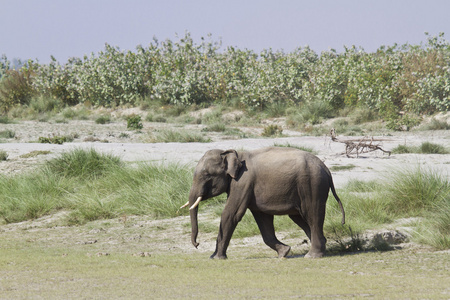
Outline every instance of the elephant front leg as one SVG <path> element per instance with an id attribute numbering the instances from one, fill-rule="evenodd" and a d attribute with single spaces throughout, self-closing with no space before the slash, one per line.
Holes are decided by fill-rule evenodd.
<path id="1" fill-rule="evenodd" d="M 274 226 L 273 221 L 275 216 L 256 211 L 251 211 L 256 221 L 259 228 L 264 241 L 267 245 L 278 253 L 278 257 L 281 258 L 285 257 L 289 254 L 291 247 L 282 243 L 276 238 Z"/>
<path id="2" fill-rule="evenodd" d="M 233 233 L 237 225 L 244 215 L 246 210 L 246 206 L 243 206 L 236 210 L 230 208 L 229 202 L 222 213 L 220 226 L 216 244 L 216 248 L 215 252 L 211 255 L 210 259 L 226 259 L 227 257 L 226 252 L 230 242 Z"/>

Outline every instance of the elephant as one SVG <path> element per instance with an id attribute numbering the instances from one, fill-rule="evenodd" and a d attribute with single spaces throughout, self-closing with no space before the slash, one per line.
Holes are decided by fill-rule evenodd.
<path id="1" fill-rule="evenodd" d="M 323 232 L 326 204 L 330 188 L 341 209 L 343 225 L 345 221 L 345 212 L 341 201 L 337 195 L 335 189 L 330 171 L 318 157 L 308 152 L 288 147 L 269 147 L 250 151 L 223 150 L 215 149 L 207 151 L 199 161 L 194 172 L 192 185 L 189 194 L 189 200 L 182 208 L 189 206 L 191 226 L 191 242 L 197 248 L 199 244 L 197 240 L 198 230 L 198 206 L 200 202 L 219 195 L 226 192 L 228 197 L 222 213 L 215 251 L 210 258 L 227 259 L 226 252 L 233 233 L 237 225 L 244 215 L 247 209 L 251 211 L 258 226 L 265 244 L 277 252 L 278 257 L 282 258 L 287 256 L 291 248 L 278 240 L 276 236 L 273 221 L 275 215 L 289 215 L 293 222 L 303 229 L 310 241 L 311 246 L 305 257 L 318 258 L 325 255 L 326 245 L 326 239 Z"/>

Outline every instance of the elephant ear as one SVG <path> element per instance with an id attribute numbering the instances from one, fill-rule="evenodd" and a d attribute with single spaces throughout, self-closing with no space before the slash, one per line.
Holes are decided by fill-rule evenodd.
<path id="1" fill-rule="evenodd" d="M 221 153 L 221 156 L 223 160 L 225 170 L 230 177 L 235 178 L 237 177 L 239 170 L 242 165 L 242 164 L 238 157 L 238 153 L 234 150 L 232 149 Z"/>

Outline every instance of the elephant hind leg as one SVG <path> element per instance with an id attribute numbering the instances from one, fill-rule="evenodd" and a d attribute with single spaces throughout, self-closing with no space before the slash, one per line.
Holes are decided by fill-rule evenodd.
<path id="1" fill-rule="evenodd" d="M 311 250 L 307 253 L 305 257 L 310 258 L 316 258 L 321 257 L 325 255 L 325 249 L 326 239 L 323 234 L 323 225 L 317 224 L 312 229 L 309 225 L 303 218 L 302 216 L 298 215 L 289 215 L 290 218 L 300 227 L 304 230 L 311 242 Z"/>
<path id="2" fill-rule="evenodd" d="M 278 253 L 278 257 L 281 258 L 285 257 L 289 254 L 291 247 L 282 243 L 276 238 L 274 226 L 273 222 L 274 216 L 260 212 L 252 211 L 252 213 L 260 230 L 261 234 L 266 245 L 267 245 Z"/>
<path id="3" fill-rule="evenodd" d="M 309 240 L 311 240 L 311 231 L 310 227 L 301 215 L 289 215 L 289 216 L 299 227 L 303 229 Z"/>

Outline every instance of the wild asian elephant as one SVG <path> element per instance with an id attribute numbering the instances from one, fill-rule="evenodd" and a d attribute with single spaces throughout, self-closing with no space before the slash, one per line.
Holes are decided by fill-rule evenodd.
<path id="1" fill-rule="evenodd" d="M 311 242 L 311 247 L 306 257 L 318 258 L 324 256 L 326 248 L 326 239 L 323 233 L 323 228 L 327 199 L 330 188 L 341 209 L 342 215 L 342 224 L 345 224 L 345 213 L 341 202 L 336 193 L 330 171 L 320 159 L 311 153 L 292 148 L 278 147 L 271 147 L 250 151 L 220 150 L 216 149 L 207 151 L 196 166 L 188 202 L 181 207 L 189 206 L 192 231 L 191 236 L 192 244 L 197 248 L 198 222 L 198 206 L 200 202 L 226 192 L 228 196 L 221 218 L 220 227 L 216 244 L 216 249 L 211 258 L 227 259 L 226 252 L 233 233 L 238 223 L 244 215 L 247 209 L 251 211 L 259 228 L 264 241 L 268 246 L 277 252 L 279 257 L 284 257 L 290 252 L 290 246 L 286 245 L 279 241 L 275 235 L 273 220 L 275 215 L 288 215 L 297 225 L 303 229 Z"/>

